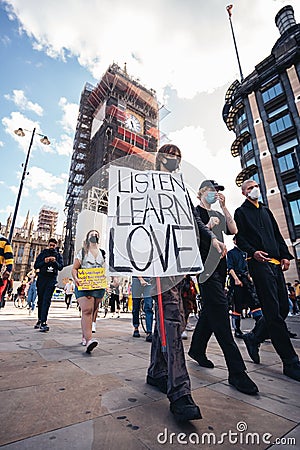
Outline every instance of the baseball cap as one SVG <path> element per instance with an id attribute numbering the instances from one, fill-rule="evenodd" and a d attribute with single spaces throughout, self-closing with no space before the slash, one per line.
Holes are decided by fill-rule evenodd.
<path id="1" fill-rule="evenodd" d="M 224 190 L 224 186 L 220 185 L 214 180 L 204 180 L 201 184 L 199 188 L 200 189 L 205 188 L 203 187 L 208 187 L 213 188 L 217 191 L 222 191 Z"/>

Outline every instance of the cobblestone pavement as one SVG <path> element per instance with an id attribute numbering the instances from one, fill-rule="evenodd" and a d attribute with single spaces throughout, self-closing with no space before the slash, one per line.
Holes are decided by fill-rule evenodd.
<path id="1" fill-rule="evenodd" d="M 90 356 L 80 344 L 81 339 L 79 311 L 73 306 L 67 311 L 63 302 L 53 302 L 50 310 L 49 321 L 50 331 L 44 334 L 33 328 L 37 316 L 29 316 L 27 309 L 16 309 L 10 301 L 0 312 L 0 444 L 1 450 L 115 450 L 129 450 L 169 448 L 176 449 L 187 447 L 233 449 L 300 448 L 300 394 L 299 383 L 289 379 L 283 375 L 280 361 L 270 342 L 263 343 L 261 347 L 261 365 L 256 365 L 250 360 L 243 341 L 237 340 L 249 373 L 259 387 L 260 394 L 254 397 L 241 394 L 227 384 L 228 375 L 221 350 L 213 337 L 209 344 L 208 355 L 215 363 L 215 369 L 203 369 L 186 355 L 187 365 L 192 381 L 193 397 L 201 409 L 203 419 L 182 425 L 177 424 L 169 411 L 169 403 L 165 395 L 145 383 L 151 344 L 146 342 L 143 333 L 139 339 L 132 338 L 131 313 L 121 313 L 120 319 L 100 312 L 95 337 L 99 340 L 99 344 Z M 300 316 L 287 318 L 289 329 L 300 336 Z M 242 330 L 248 330 L 253 326 L 250 318 L 242 321 Z M 293 343 L 300 356 L 300 339 L 293 339 Z M 192 331 L 184 345 L 187 353 Z"/>

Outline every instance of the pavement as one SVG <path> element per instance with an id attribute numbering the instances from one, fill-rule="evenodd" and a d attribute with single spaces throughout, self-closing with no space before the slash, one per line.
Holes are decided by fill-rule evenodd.
<path id="1" fill-rule="evenodd" d="M 283 376 L 281 363 L 270 342 L 263 343 L 261 347 L 261 365 L 256 365 L 250 360 L 242 339 L 237 341 L 251 378 L 257 383 L 260 393 L 256 396 L 243 395 L 227 384 L 228 375 L 222 353 L 214 337 L 209 344 L 208 355 L 215 363 L 215 369 L 203 369 L 187 355 L 192 332 L 184 343 L 188 370 L 190 374 L 194 399 L 201 409 L 203 419 L 185 424 L 177 424 L 169 410 L 169 403 L 165 395 L 145 383 L 151 345 L 145 341 L 145 335 L 141 332 L 141 338 L 132 338 L 131 313 L 121 313 L 120 319 L 100 312 L 95 336 L 100 342 L 90 356 L 85 353 L 85 348 L 80 345 L 81 339 L 79 311 L 73 306 L 67 311 L 63 302 L 52 302 L 48 321 L 50 332 L 43 333 L 33 328 L 36 321 L 36 315 L 29 316 L 27 309 L 15 308 L 11 301 L 0 312 L 0 450 L 121 450 L 136 450 L 168 448 L 173 449 L 197 447 L 203 449 L 219 448 L 226 449 L 276 449 L 300 449 L 300 383 Z M 300 315 L 287 318 L 288 328 L 300 336 Z M 250 330 L 253 324 L 252 319 L 243 319 L 242 330 Z M 293 339 L 293 343 L 300 356 L 300 339 Z"/>

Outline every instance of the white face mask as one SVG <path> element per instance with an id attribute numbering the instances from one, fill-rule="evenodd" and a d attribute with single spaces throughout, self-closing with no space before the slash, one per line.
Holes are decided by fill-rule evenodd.
<path id="1" fill-rule="evenodd" d="M 259 187 L 255 187 L 248 193 L 248 197 L 253 200 L 257 200 L 260 197 L 261 193 Z"/>

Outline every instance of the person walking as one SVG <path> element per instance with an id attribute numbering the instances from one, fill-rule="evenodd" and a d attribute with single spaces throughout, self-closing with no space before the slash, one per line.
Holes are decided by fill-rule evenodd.
<path id="1" fill-rule="evenodd" d="M 234 215 L 238 229 L 236 237 L 238 247 L 247 253 L 250 258 L 248 262 L 249 271 L 255 285 L 257 294 L 262 308 L 263 315 L 258 322 L 255 331 L 244 335 L 244 341 L 251 359 L 256 363 L 260 363 L 259 350 L 260 345 L 269 335 L 276 351 L 282 360 L 283 372 L 287 377 L 300 381 L 300 365 L 299 358 L 292 345 L 285 321 L 289 311 L 288 295 L 283 272 L 288 271 L 292 257 L 281 234 L 277 223 L 270 209 L 259 202 L 260 192 L 258 184 L 253 180 L 245 180 L 242 185 L 242 193 L 246 198 L 245 202 L 236 210 Z"/>
<path id="2" fill-rule="evenodd" d="M 74 288 L 75 288 L 73 280 L 70 277 L 64 288 L 66 308 L 69 309 L 71 305 L 73 293 L 74 293 Z"/>
<path id="3" fill-rule="evenodd" d="M 150 362 L 146 382 L 150 385 L 154 386 L 167 395 L 170 402 L 170 411 L 174 415 L 175 419 L 182 422 L 192 420 L 201 419 L 201 413 L 199 407 L 195 403 L 192 397 L 190 379 L 187 371 L 183 346 L 181 335 L 186 325 L 184 318 L 184 313 L 182 299 L 180 293 L 179 283 L 182 277 L 161 277 L 161 292 L 163 312 L 166 335 L 166 352 L 162 352 L 162 332 L 160 328 L 160 316 L 158 306 L 158 301 L 157 290 L 154 285 L 156 280 L 152 281 L 153 294 L 152 296 L 155 302 L 156 318 L 152 340 Z M 181 161 L 181 151 L 175 144 L 166 144 L 159 149 L 156 156 L 156 170 L 172 173 L 178 169 Z M 217 248 L 220 253 L 223 253 L 224 246 L 218 241 L 213 233 L 204 225 L 200 217 L 195 213 L 191 203 L 192 210 L 195 220 L 195 226 L 199 231 L 201 239 L 205 241 L 208 246 L 212 245 Z"/>
<path id="4" fill-rule="evenodd" d="M 5 295 L 7 291 L 11 285 L 11 277 L 13 266 L 13 254 L 12 247 L 8 239 L 0 233 L 0 308 L 3 308 L 5 304 Z"/>
<path id="5" fill-rule="evenodd" d="M 98 341 L 96 339 L 92 339 L 92 324 L 98 312 L 99 305 L 105 293 L 105 288 L 95 288 L 83 290 L 80 289 L 80 280 L 78 276 L 78 269 L 88 269 L 101 268 L 105 267 L 105 251 L 99 247 L 100 237 L 98 230 L 90 230 L 86 236 L 83 246 L 76 256 L 73 264 L 72 275 L 75 282 L 75 295 L 80 307 L 81 311 L 82 346 L 86 346 L 86 353 L 90 354 L 93 349 L 98 345 Z"/>
<path id="6" fill-rule="evenodd" d="M 112 277 L 110 285 L 110 292 L 109 305 L 111 309 L 112 318 L 113 317 L 114 317 L 115 312 L 117 311 L 117 318 L 121 317 L 120 316 L 120 282 L 118 277 Z"/>
<path id="7" fill-rule="evenodd" d="M 253 281 L 249 273 L 247 263 L 247 253 L 239 249 L 236 244 L 236 239 L 234 236 L 233 241 L 235 246 L 227 254 L 227 265 L 229 276 L 229 294 L 232 299 L 233 306 L 232 315 L 235 333 L 235 337 L 240 338 L 244 337 L 241 328 L 241 315 L 244 308 L 250 308 L 251 315 L 256 322 L 261 318 L 262 312 Z"/>
<path id="8" fill-rule="evenodd" d="M 27 274 L 28 280 L 28 285 L 29 285 L 27 293 L 27 302 L 29 313 L 29 315 L 31 315 L 35 309 L 35 305 L 37 296 L 37 275 L 34 269 Z"/>
<path id="9" fill-rule="evenodd" d="M 132 300 L 133 304 L 132 311 L 132 321 L 134 329 L 133 336 L 135 338 L 140 338 L 139 327 L 140 322 L 139 319 L 141 300 L 143 296 L 146 327 L 146 342 L 152 342 L 153 311 L 153 300 L 150 292 L 151 288 L 151 278 L 138 276 L 140 277 L 132 276 Z"/>
<path id="10" fill-rule="evenodd" d="M 47 323 L 48 314 L 51 303 L 52 296 L 57 282 L 58 271 L 62 270 L 63 264 L 62 256 L 57 249 L 57 240 L 54 238 L 50 238 L 48 242 L 48 248 L 45 249 L 38 255 L 33 268 L 38 272 L 37 286 L 38 304 L 38 320 L 34 328 L 38 329 L 42 332 L 46 332 L 49 331 L 49 327 Z"/>

